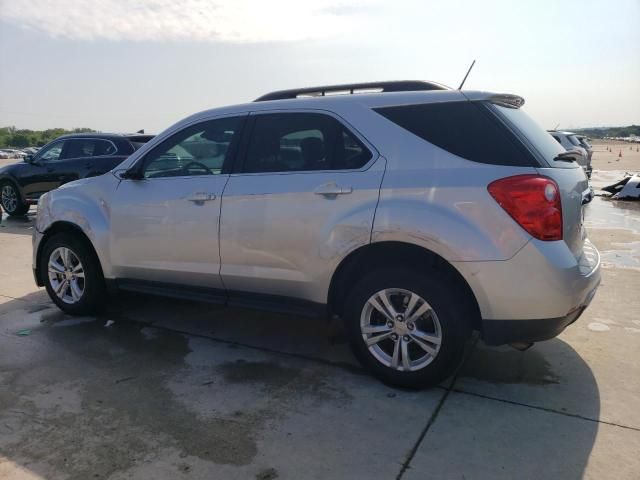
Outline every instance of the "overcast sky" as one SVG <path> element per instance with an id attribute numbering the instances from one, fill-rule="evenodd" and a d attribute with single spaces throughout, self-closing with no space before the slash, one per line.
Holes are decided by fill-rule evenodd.
<path id="1" fill-rule="evenodd" d="M 89 127 L 105 131 L 160 131 L 188 114 L 218 106 L 247 102 L 270 90 L 314 85 L 394 79 L 428 79 L 457 87 L 473 58 L 478 60 L 464 88 L 516 93 L 526 98 L 525 109 L 546 128 L 640 124 L 640 0 L 574 1 L 462 1 L 396 0 L 392 1 L 272 0 L 0 0 L 0 126 L 14 125 L 20 128 Z"/>

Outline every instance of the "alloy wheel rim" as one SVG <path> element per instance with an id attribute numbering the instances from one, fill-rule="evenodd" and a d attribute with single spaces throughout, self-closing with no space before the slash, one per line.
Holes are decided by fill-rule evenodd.
<path id="1" fill-rule="evenodd" d="M 74 304 L 80 301 L 85 291 L 85 276 L 83 266 L 78 256 L 70 249 L 66 247 L 58 247 L 50 254 L 48 265 L 48 276 L 51 288 L 59 299 L 68 304 Z"/>
<path id="2" fill-rule="evenodd" d="M 436 313 L 427 301 L 417 294 L 405 289 L 391 288 L 379 291 L 368 299 L 361 313 L 360 326 L 363 339 L 371 355 L 382 364 L 397 371 L 415 371 L 425 368 L 438 356 L 442 342 L 442 328 Z"/>
<path id="3" fill-rule="evenodd" d="M 17 207 L 17 195 L 14 188 L 10 185 L 5 185 L 2 189 L 1 196 L 2 204 L 9 214 L 15 211 Z"/>

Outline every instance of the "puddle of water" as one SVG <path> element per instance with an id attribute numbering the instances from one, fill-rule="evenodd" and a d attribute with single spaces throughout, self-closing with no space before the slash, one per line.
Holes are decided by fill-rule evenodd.
<path id="1" fill-rule="evenodd" d="M 604 197 L 596 197 L 584 208 L 585 218 L 585 225 L 588 229 L 592 228 L 599 229 L 626 229 L 632 231 L 633 233 L 640 234 L 640 202 L 616 200 L 610 200 Z"/>

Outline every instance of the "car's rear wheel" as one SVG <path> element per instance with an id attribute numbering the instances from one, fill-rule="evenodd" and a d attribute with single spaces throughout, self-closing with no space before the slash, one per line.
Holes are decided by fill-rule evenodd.
<path id="1" fill-rule="evenodd" d="M 29 205 L 24 203 L 22 200 L 18 190 L 13 183 L 9 182 L 0 183 L 0 203 L 9 216 L 18 216 L 25 215 L 29 209 Z"/>
<path id="2" fill-rule="evenodd" d="M 447 280 L 447 275 L 435 270 L 428 274 L 405 269 L 391 268 L 372 272 L 357 283 L 348 298 L 345 307 L 345 321 L 350 340 L 355 353 L 362 364 L 385 383 L 406 388 L 421 388 L 436 385 L 451 374 L 462 358 L 465 345 L 471 334 L 471 317 L 467 299 L 453 281 Z"/>
<path id="3" fill-rule="evenodd" d="M 94 313 L 102 307 L 106 293 L 103 275 L 97 257 L 85 240 L 69 233 L 63 232 L 52 236 L 44 245 L 40 260 L 40 272 L 49 296 L 60 309 L 67 313 L 75 315 L 81 315 Z"/>

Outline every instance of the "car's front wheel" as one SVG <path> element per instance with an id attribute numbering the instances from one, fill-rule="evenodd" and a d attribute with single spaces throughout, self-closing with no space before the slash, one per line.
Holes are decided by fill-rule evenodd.
<path id="1" fill-rule="evenodd" d="M 471 334 L 471 320 L 467 300 L 453 282 L 448 280 L 446 275 L 436 269 L 426 274 L 408 269 L 389 268 L 373 272 L 357 282 L 348 298 L 345 307 L 346 326 L 354 352 L 362 364 L 385 383 L 406 388 L 421 388 L 436 385 L 448 376 L 459 363 L 463 355 L 464 347 Z"/>
<path id="2" fill-rule="evenodd" d="M 40 271 L 44 281 L 47 292 L 55 304 L 64 312 L 75 315 L 82 315 L 94 313 L 100 309 L 104 303 L 106 292 L 103 275 L 97 257 L 85 240 L 70 233 L 64 232 L 52 236 L 44 245 L 40 260 Z"/>
<path id="3" fill-rule="evenodd" d="M 25 215 L 29 209 L 29 205 L 24 203 L 22 200 L 18 190 L 13 183 L 7 181 L 0 184 L 0 203 L 9 216 L 18 216 Z"/>

